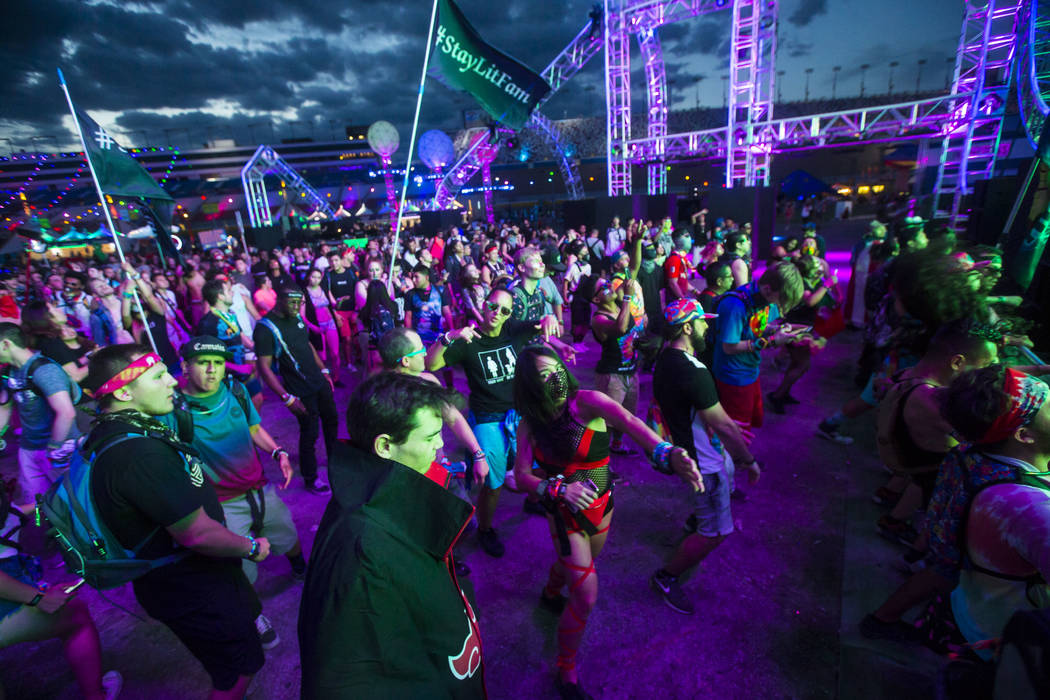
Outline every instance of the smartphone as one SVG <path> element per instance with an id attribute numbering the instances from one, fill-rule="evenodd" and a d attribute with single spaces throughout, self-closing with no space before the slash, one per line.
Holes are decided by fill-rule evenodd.
<path id="1" fill-rule="evenodd" d="M 80 588 L 85 582 L 85 579 L 81 578 L 81 579 L 64 590 L 65 594 L 70 595 Z"/>

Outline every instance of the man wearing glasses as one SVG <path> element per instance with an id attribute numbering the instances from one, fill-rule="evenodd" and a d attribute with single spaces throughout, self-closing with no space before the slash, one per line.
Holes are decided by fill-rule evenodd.
<path id="1" fill-rule="evenodd" d="M 505 290 L 495 289 L 490 292 L 482 309 L 482 323 L 476 330 L 469 327 L 446 333 L 427 351 L 426 366 L 428 371 L 434 372 L 445 367 L 460 365 L 465 373 L 470 391 L 468 419 L 488 464 L 489 470 L 477 501 L 478 533 L 479 544 L 486 553 L 494 557 L 502 557 L 505 548 L 491 524 L 501 488 L 507 476 L 508 454 L 514 446 L 517 416 L 513 408 L 513 383 L 517 357 L 522 348 L 540 331 L 567 360 L 573 357 L 572 349 L 552 336 L 557 333 L 557 322 L 552 315 L 545 317 L 542 322 L 510 320 L 514 298 Z"/>

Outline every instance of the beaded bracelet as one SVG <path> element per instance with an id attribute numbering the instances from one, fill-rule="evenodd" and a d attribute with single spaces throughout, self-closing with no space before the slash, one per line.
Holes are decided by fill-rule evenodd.
<path id="1" fill-rule="evenodd" d="M 650 460 L 653 467 L 658 471 L 665 474 L 672 474 L 673 470 L 670 465 L 670 458 L 674 447 L 670 442 L 664 441 L 658 444 L 653 450 Z"/>

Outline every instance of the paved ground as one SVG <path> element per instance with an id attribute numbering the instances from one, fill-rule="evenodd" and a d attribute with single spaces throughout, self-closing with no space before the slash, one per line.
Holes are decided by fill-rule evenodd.
<path id="1" fill-rule="evenodd" d="M 766 467 L 762 482 L 748 491 L 750 500 L 734 507 L 738 528 L 689 580 L 685 588 L 698 607 L 690 618 L 670 611 L 648 587 L 647 580 L 676 544 L 690 501 L 681 483 L 656 473 L 639 457 L 614 457 L 614 468 L 626 476 L 616 493 L 617 508 L 609 543 L 597 563 L 601 589 L 581 652 L 580 672 L 585 687 L 597 697 L 614 698 L 929 698 L 934 656 L 861 639 L 855 623 L 903 579 L 893 566 L 901 552 L 874 534 L 878 509 L 868 498 L 884 478 L 877 465 L 870 421 L 862 419 L 849 428 L 859 439 L 847 448 L 814 438 L 816 422 L 851 396 L 858 335 L 845 333 L 815 358 L 812 370 L 794 390 L 802 403 L 785 416 L 769 415 L 752 448 Z M 555 619 L 535 604 L 554 554 L 544 519 L 523 514 L 520 496 L 505 493 L 495 522 L 508 547 L 503 559 L 490 559 L 469 539 L 463 549 L 477 594 L 489 691 L 492 698 L 552 697 Z M 108 593 L 106 601 L 93 591 L 84 591 L 101 633 L 105 668 L 119 668 L 126 678 L 125 697 L 158 699 L 204 697 L 208 683 L 205 672 L 162 625 L 130 615 L 141 613 L 128 588 Z M 282 639 L 249 689 L 252 699 L 299 697 L 299 665 L 295 628 L 301 587 L 291 580 L 286 560 L 274 557 L 262 565 L 257 589 Z M 74 682 L 56 641 L 0 651 L 0 677 L 10 698 L 75 698 Z M 297 482 L 286 495 L 308 553 L 326 499 L 307 494 Z M 286 447 L 295 445 L 293 422 L 278 401 L 269 400 L 263 410 L 264 423 Z M 832 247 L 846 250 L 867 222 L 852 222 L 827 232 Z M 582 386 L 593 386 L 594 344 L 574 369 Z M 8 475 L 16 468 L 11 448 L 0 461 L 0 471 Z M 651 393 L 647 374 L 642 383 L 643 409 Z M 770 366 L 762 378 L 767 387 L 778 377 Z M 347 390 L 338 391 L 338 404 L 345 407 Z"/>

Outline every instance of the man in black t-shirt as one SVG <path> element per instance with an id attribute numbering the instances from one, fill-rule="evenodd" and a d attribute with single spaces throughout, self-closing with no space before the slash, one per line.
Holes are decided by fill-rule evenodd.
<path id="1" fill-rule="evenodd" d="M 329 493 L 329 487 L 318 480 L 318 468 L 315 450 L 319 435 L 318 420 L 323 431 L 326 455 L 330 455 L 337 437 L 338 423 L 333 386 L 327 369 L 310 343 L 308 333 L 300 314 L 303 301 L 303 292 L 295 287 L 284 287 L 279 290 L 276 305 L 257 325 L 253 334 L 259 374 L 268 387 L 277 394 L 297 419 L 300 431 L 299 442 L 299 460 L 300 470 L 307 490 L 318 495 Z"/>
<path id="2" fill-rule="evenodd" d="M 137 556 L 151 560 L 177 555 L 176 561 L 154 569 L 133 581 L 134 596 L 148 614 L 169 627 L 210 673 L 214 697 L 243 698 L 253 674 L 263 666 L 264 658 L 255 622 L 262 606 L 242 570 L 241 557 L 260 562 L 270 553 L 267 539 L 240 536 L 225 528 L 222 508 L 194 450 L 154 417 L 172 412 L 174 381 L 160 358 L 141 345 L 128 344 L 104 347 L 91 357 L 86 385 L 92 388 L 102 413 L 86 444 L 89 451 L 112 440 L 123 439 L 102 452 L 92 464 L 90 479 L 91 494 L 100 516 L 122 545 L 131 550 L 143 543 Z"/>
<path id="3" fill-rule="evenodd" d="M 547 316 L 542 323 L 509 320 L 514 304 L 510 293 L 501 289 L 495 289 L 490 292 L 482 309 L 483 324 L 476 329 L 468 326 L 445 334 L 428 350 L 426 364 L 428 371 L 434 372 L 446 366 L 461 365 L 466 375 L 470 392 L 470 413 L 468 417 L 489 465 L 489 471 L 478 499 L 479 542 L 486 553 L 495 557 L 503 556 L 504 548 L 492 526 L 493 516 L 501 488 L 507 478 L 508 456 L 514 446 L 514 431 L 517 422 L 513 407 L 513 383 L 518 353 L 540 330 L 545 336 L 557 332 L 557 323 L 553 316 Z M 572 349 L 552 337 L 549 341 L 564 354 L 572 355 Z"/>
<path id="4" fill-rule="evenodd" d="M 652 576 L 651 581 L 669 607 L 683 614 L 692 614 L 694 607 L 681 589 L 677 578 L 704 559 L 733 529 L 730 501 L 733 463 L 748 470 L 751 483 L 757 482 L 761 470 L 750 452 L 739 427 L 721 407 L 711 372 L 695 356 L 703 350 L 707 320 L 716 316 L 704 312 L 699 302 L 692 299 L 678 299 L 669 304 L 665 311 L 663 334 L 666 344 L 655 365 L 653 376 L 654 402 L 659 409 L 674 445 L 686 448 L 697 464 L 704 483 L 704 490 L 696 492 L 694 511 L 688 521 L 689 534 L 679 545 L 669 562 Z"/>

